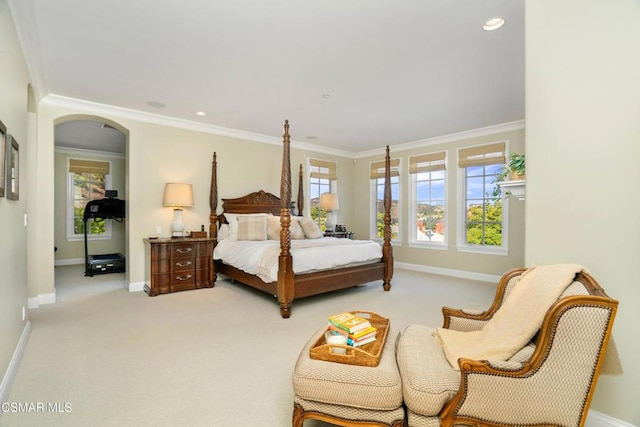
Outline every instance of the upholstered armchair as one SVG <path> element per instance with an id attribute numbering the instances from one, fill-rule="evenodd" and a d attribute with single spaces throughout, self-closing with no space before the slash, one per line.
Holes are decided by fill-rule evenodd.
<path id="1" fill-rule="evenodd" d="M 596 281 L 587 272 L 580 272 L 547 310 L 541 327 L 533 339 L 507 360 L 474 360 L 462 357 L 458 359 L 457 371 L 448 360 L 435 329 L 420 325 L 411 325 L 402 333 L 397 350 L 397 361 L 403 384 L 403 395 L 410 427 L 421 427 L 462 425 L 481 426 L 580 426 L 584 424 L 604 358 L 618 302 L 608 297 Z M 444 321 L 443 328 L 462 331 L 479 331 L 498 312 L 520 282 L 525 269 L 518 269 L 506 273 L 500 281 L 493 305 L 486 311 L 456 310 L 443 307 Z"/>

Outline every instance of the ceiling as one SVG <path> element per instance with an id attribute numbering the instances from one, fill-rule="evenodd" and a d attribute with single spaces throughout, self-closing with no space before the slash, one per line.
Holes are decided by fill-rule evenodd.
<path id="1" fill-rule="evenodd" d="M 53 95 L 190 121 L 217 128 L 281 138 L 284 118 L 290 121 L 293 141 L 356 153 L 522 120 L 524 116 L 524 0 L 253 0 L 191 0 L 184 2 L 164 0 L 8 0 L 39 97 Z M 489 33 L 480 29 L 484 20 L 498 15 L 506 18 L 505 26 Z"/>

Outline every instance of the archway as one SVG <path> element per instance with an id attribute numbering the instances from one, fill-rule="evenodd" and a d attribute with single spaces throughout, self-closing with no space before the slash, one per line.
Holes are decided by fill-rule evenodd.
<path id="1" fill-rule="evenodd" d="M 116 122 L 99 116 L 83 115 L 72 115 L 59 118 L 54 122 L 54 223 L 55 267 L 76 266 L 73 270 L 75 275 L 85 276 L 85 256 L 84 223 L 81 218 L 84 206 L 88 200 L 105 197 L 105 190 L 116 191 L 119 199 L 127 200 L 128 190 L 127 154 L 128 150 L 128 130 Z M 126 260 L 129 250 L 127 221 L 108 220 L 101 223 L 87 222 L 88 237 L 87 245 L 90 254 L 103 254 L 122 253 Z M 75 173 L 74 165 L 88 163 L 98 165 L 106 165 L 107 173 L 94 175 L 98 181 L 85 181 L 82 174 Z M 126 276 L 122 284 L 126 288 Z M 58 289 L 57 273 L 55 286 Z M 92 276 L 85 279 L 90 282 Z"/>

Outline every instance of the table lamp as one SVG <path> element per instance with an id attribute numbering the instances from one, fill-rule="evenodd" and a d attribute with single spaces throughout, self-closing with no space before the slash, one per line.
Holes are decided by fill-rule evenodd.
<path id="1" fill-rule="evenodd" d="M 338 195 L 334 193 L 322 193 L 320 196 L 320 200 L 319 205 L 320 209 L 327 211 L 327 215 L 325 221 L 325 230 L 330 231 L 334 231 L 335 226 L 336 222 L 335 213 L 339 206 Z"/>
<path id="2" fill-rule="evenodd" d="M 163 201 L 163 205 L 166 206 L 174 207 L 174 219 L 171 225 L 172 234 L 172 238 L 177 238 L 184 237 L 184 224 L 182 216 L 183 211 L 183 207 L 189 207 L 193 206 L 193 190 L 191 184 L 181 183 L 167 183 L 165 186 Z"/>

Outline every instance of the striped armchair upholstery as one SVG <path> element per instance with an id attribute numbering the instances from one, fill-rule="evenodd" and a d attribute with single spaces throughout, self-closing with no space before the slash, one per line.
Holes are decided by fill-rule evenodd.
<path id="1" fill-rule="evenodd" d="M 398 347 L 397 361 L 403 384 L 403 397 L 406 407 L 409 426 L 422 427 L 463 425 L 486 426 L 580 426 L 584 424 L 611 333 L 618 302 L 608 297 L 598 283 L 588 273 L 579 273 L 557 301 L 546 313 L 543 325 L 533 341 L 507 361 L 487 361 L 459 359 L 459 372 L 449 365 L 438 342 L 432 335 L 433 329 L 418 325 L 411 325 L 403 332 Z M 467 331 L 478 330 L 501 306 L 525 269 L 516 269 L 505 274 L 499 284 L 494 302 L 486 312 L 443 308 L 445 328 Z"/>

